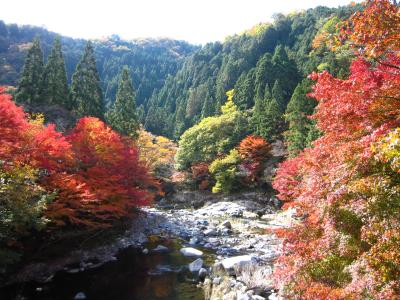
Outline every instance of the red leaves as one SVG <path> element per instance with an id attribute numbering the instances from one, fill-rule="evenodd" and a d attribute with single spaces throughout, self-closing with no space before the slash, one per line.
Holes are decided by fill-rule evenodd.
<path id="1" fill-rule="evenodd" d="M 374 58 L 374 64 L 360 57 L 351 64 L 351 76 L 345 80 L 335 78 L 326 72 L 310 74 L 310 78 L 316 81 L 311 94 L 319 102 L 313 117 L 324 135 L 314 142 L 314 148 L 307 149 L 297 157 L 281 164 L 273 184 L 281 200 L 294 203 L 303 217 L 303 222 L 293 229 L 283 233 L 285 237 L 284 246 L 287 254 L 279 259 L 275 279 L 291 291 L 293 299 L 300 294 L 303 299 L 359 299 L 361 294 L 374 299 L 389 299 L 388 295 L 398 295 L 400 291 L 398 280 L 399 251 L 398 235 L 393 235 L 393 227 L 398 233 L 398 175 L 377 159 L 374 149 L 384 150 L 382 144 L 375 143 L 392 129 L 400 127 L 400 84 L 399 29 L 400 23 L 399 8 L 383 0 L 367 1 L 366 9 L 351 18 L 352 24 L 345 29 L 348 39 L 362 49 L 364 57 Z M 396 161 L 400 158 L 394 148 L 388 146 L 386 150 Z M 372 224 L 379 224 L 381 231 L 367 229 Z M 366 232 L 375 239 L 368 238 L 359 232 Z M 325 283 L 321 278 L 330 278 Z"/>
<path id="2" fill-rule="evenodd" d="M 66 137 L 56 131 L 54 125 L 45 126 L 35 121 L 30 122 L 21 108 L 16 106 L 9 95 L 0 93 L 0 160 L 6 161 L 10 168 L 19 165 L 27 165 L 45 171 L 46 176 L 41 176 L 41 183 L 49 192 L 56 191 L 58 196 L 48 207 L 46 214 L 55 225 L 67 225 L 101 227 L 110 226 L 115 222 L 130 218 L 134 207 L 147 204 L 150 199 L 146 189 L 150 187 L 158 188 L 158 184 L 149 176 L 146 169 L 139 161 L 137 149 L 130 140 L 126 140 L 97 118 L 84 118 L 80 120 L 70 134 Z"/>
<path id="3" fill-rule="evenodd" d="M 261 137 L 250 135 L 241 141 L 238 147 L 238 151 L 241 157 L 242 161 L 242 166 L 246 169 L 249 174 L 250 179 L 253 181 L 257 180 L 263 168 L 263 164 L 267 159 L 271 157 L 271 152 L 272 148 L 270 144 Z"/>
<path id="4" fill-rule="evenodd" d="M 59 174 L 50 179 L 50 186 L 54 185 L 60 190 L 61 196 L 49 208 L 48 214 L 54 219 L 61 220 L 67 219 L 70 224 L 80 225 L 84 215 L 84 225 L 97 226 L 108 226 L 122 218 L 130 218 L 135 206 L 144 205 L 149 201 L 149 195 L 141 188 L 152 183 L 151 178 L 147 175 L 147 171 L 139 162 L 137 151 L 129 140 L 125 140 L 99 119 L 86 117 L 80 120 L 67 138 L 71 145 L 74 156 L 74 165 L 65 171 L 68 175 Z M 72 211 L 64 210 L 68 207 L 75 207 Z M 64 185 L 66 180 L 68 184 Z"/>
<path id="5" fill-rule="evenodd" d="M 399 51 L 400 47 L 400 8 L 396 4 L 392 4 L 390 0 L 369 0 L 365 2 L 365 10 L 358 12 L 351 17 L 346 27 L 342 29 L 342 35 L 348 39 L 353 47 L 368 57 L 379 58 L 392 52 Z"/>
<path id="6" fill-rule="evenodd" d="M 277 196 L 280 200 L 287 202 L 296 200 L 300 194 L 300 190 L 299 190 L 302 177 L 300 173 L 300 168 L 303 163 L 303 157 L 298 157 L 287 160 L 280 164 L 276 175 L 273 184 L 273 188 L 279 192 Z"/>

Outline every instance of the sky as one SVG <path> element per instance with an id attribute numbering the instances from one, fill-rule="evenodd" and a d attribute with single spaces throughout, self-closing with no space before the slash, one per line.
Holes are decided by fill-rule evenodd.
<path id="1" fill-rule="evenodd" d="M 349 4 L 351 0 L 13 0 L 2 3 L 0 11 L 0 20 L 10 23 L 24 24 L 41 26 L 63 35 L 77 38 L 94 39 L 117 34 L 122 38 L 127 39 L 146 37 L 166 37 L 188 41 L 195 44 L 202 44 L 223 39 L 227 36 L 242 32 L 261 22 L 271 21 L 273 13 L 288 13 L 321 5 L 332 7 Z"/>

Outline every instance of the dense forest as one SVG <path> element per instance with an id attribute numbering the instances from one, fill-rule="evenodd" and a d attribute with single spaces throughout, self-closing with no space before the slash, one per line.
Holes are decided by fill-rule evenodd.
<path id="1" fill-rule="evenodd" d="M 272 230 L 284 243 L 272 276 L 281 296 L 291 299 L 397 299 L 400 294 L 400 176 L 400 120 L 400 9 L 396 1 L 369 0 L 363 3 L 337 8 L 320 7 L 286 15 L 276 14 L 272 23 L 259 24 L 243 33 L 228 37 L 223 41 L 196 47 L 181 41 L 165 40 L 122 41 L 116 36 L 99 41 L 72 40 L 35 27 L 0 24 L 0 83 L 8 86 L 0 89 L 0 262 L 8 267 L 26 258 L 27 249 L 48 239 L 55 241 L 81 238 L 98 231 L 125 227 L 137 215 L 137 207 L 148 205 L 154 199 L 166 201 L 168 186 L 202 193 L 228 195 L 245 191 L 256 191 L 279 198 L 284 209 L 292 210 L 296 221 L 288 228 Z M 279 144 L 285 150 L 283 155 L 273 155 Z M 60 115 L 70 120 L 66 126 L 60 126 Z"/>
<path id="2" fill-rule="evenodd" d="M 164 82 L 169 75 L 174 75 L 180 67 L 184 58 L 198 48 L 185 42 L 167 39 L 140 39 L 132 41 L 124 41 L 114 34 L 113 36 L 93 41 L 96 57 L 96 61 L 101 80 L 101 85 L 106 103 L 109 104 L 114 101 L 121 67 L 127 65 L 130 69 L 133 82 L 137 92 L 137 100 L 138 106 L 147 100 L 152 94 L 154 89 L 162 88 Z M 16 86 L 22 70 L 27 51 L 36 37 L 40 39 L 42 50 L 46 58 L 50 54 L 54 38 L 61 36 L 43 28 L 31 26 L 21 26 L 14 24 L 6 24 L 0 20 L 0 84 Z M 62 50 L 65 58 L 65 66 L 69 83 L 85 47 L 86 41 L 67 37 L 61 37 Z"/>

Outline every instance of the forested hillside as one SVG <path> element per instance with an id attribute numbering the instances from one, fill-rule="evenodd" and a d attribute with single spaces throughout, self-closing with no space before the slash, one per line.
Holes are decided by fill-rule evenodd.
<path id="1" fill-rule="evenodd" d="M 139 105 L 149 98 L 154 90 L 162 87 L 165 80 L 169 75 L 174 75 L 180 67 L 184 58 L 194 51 L 197 47 L 181 41 L 166 39 L 140 39 L 132 41 L 124 41 L 116 35 L 99 40 L 93 41 L 98 69 L 101 80 L 103 93 L 107 104 L 114 102 L 118 81 L 118 75 L 125 64 L 130 68 L 133 83 L 137 92 L 137 104 Z M 31 26 L 19 26 L 15 24 L 6 24 L 0 20 L 0 85 L 17 85 L 27 52 L 36 36 L 40 39 L 45 58 L 50 54 L 54 38 L 60 36 L 43 28 Z M 61 40 L 68 80 L 70 81 L 86 44 L 85 40 L 62 37 Z"/>
<path id="2" fill-rule="evenodd" d="M 218 113 L 225 100 L 225 92 L 234 88 L 235 92 L 234 100 L 241 110 L 252 108 L 257 100 L 264 100 L 266 89 L 270 91 L 279 103 L 281 112 L 284 112 L 294 90 L 301 80 L 314 70 L 321 70 L 325 69 L 340 76 L 346 76 L 351 55 L 342 53 L 332 53 L 322 41 L 336 31 L 336 24 L 341 20 L 350 16 L 360 6 L 350 6 L 337 9 L 322 7 L 288 15 L 275 14 L 273 23 L 259 24 L 241 34 L 227 37 L 225 41 L 207 44 L 187 58 L 182 67 L 175 76 L 168 77 L 164 86 L 152 96 L 147 105 L 147 116 L 145 122 L 146 128 L 153 132 L 177 138 L 188 128 L 195 124 L 202 118 Z M 320 38 L 314 41 L 317 35 Z"/>

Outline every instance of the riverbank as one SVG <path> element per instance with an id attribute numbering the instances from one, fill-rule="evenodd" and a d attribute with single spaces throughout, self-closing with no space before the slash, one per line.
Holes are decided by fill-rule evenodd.
<path id="1" fill-rule="evenodd" d="M 118 261 L 121 250 L 131 248 L 141 255 L 151 255 L 158 251 L 160 255 L 173 252 L 175 256 L 184 256 L 176 247 L 201 250 L 201 255 L 176 260 L 181 265 L 165 266 L 151 266 L 160 272 L 170 272 L 174 270 L 180 272 L 190 272 L 204 290 L 204 298 L 213 300 L 222 299 L 265 299 L 273 295 L 274 287 L 270 279 L 274 260 L 279 254 L 281 241 L 268 231 L 269 229 L 287 227 L 293 222 L 290 211 L 283 212 L 279 210 L 280 203 L 273 197 L 268 197 L 260 193 L 250 192 L 226 196 L 195 192 L 178 192 L 173 199 L 160 201 L 156 206 L 141 209 L 131 227 L 113 242 L 93 249 L 78 250 L 56 259 L 40 263 L 33 263 L 25 267 L 8 282 L 38 282 L 38 288 L 52 282 L 54 275 L 63 272 L 69 274 L 77 274 L 91 270 L 95 271 L 108 262 Z M 168 249 L 171 240 L 176 241 L 173 249 Z M 197 266 L 190 268 L 189 264 L 197 259 Z M 162 297 L 157 299 L 175 299 Z"/>

